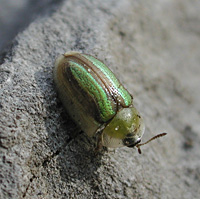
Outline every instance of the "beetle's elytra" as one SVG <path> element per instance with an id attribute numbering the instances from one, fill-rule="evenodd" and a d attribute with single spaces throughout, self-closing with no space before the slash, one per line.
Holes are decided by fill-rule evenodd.
<path id="1" fill-rule="evenodd" d="M 131 147 L 138 146 L 145 129 L 143 119 L 133 105 L 132 97 L 128 91 L 123 86 L 109 68 L 102 62 L 93 56 L 76 52 L 69 52 L 60 56 L 56 61 L 54 71 L 54 79 L 59 96 L 65 108 L 69 114 L 81 129 L 90 136 L 94 136 L 97 132 L 100 133 L 100 137 L 99 141 L 104 146 L 114 148 L 124 146 Z"/>

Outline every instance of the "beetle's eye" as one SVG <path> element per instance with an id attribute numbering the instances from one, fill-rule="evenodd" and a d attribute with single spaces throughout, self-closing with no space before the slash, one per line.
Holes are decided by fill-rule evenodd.
<path id="1" fill-rule="evenodd" d="M 123 141 L 124 145 L 128 147 L 132 148 L 137 145 L 137 144 L 141 142 L 141 139 L 138 139 L 136 142 L 135 139 L 132 137 L 126 137 Z"/>

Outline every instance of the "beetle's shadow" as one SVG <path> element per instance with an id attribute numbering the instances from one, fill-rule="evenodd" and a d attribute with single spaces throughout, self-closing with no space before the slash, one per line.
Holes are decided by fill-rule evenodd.
<path id="1" fill-rule="evenodd" d="M 87 184 L 91 182 L 95 179 L 98 178 L 98 174 L 97 170 L 101 165 L 102 158 L 104 154 L 104 152 L 100 152 L 96 153 L 94 150 L 93 143 L 92 143 L 90 138 L 88 138 L 84 133 L 79 136 L 78 136 L 62 150 L 57 159 L 59 163 L 60 167 L 60 174 L 63 181 L 68 182 L 74 181 L 76 179 L 80 181 L 87 181 Z"/>
<path id="2" fill-rule="evenodd" d="M 79 134 L 80 131 L 66 112 L 63 107 L 57 95 L 53 81 L 52 72 L 52 67 L 35 73 L 35 78 L 40 89 L 40 91 L 44 97 L 43 102 L 43 106 L 46 110 L 45 121 L 45 127 L 48 134 L 48 139 L 46 144 L 50 148 L 51 154 L 44 161 L 42 165 L 48 169 L 48 165 L 55 160 L 56 164 L 55 166 L 59 169 L 61 180 L 67 183 L 73 182 L 76 179 L 83 180 L 85 179 L 89 183 L 93 181 L 93 179 L 97 178 L 98 173 L 97 170 L 101 165 L 102 157 L 105 157 L 106 152 L 104 151 L 95 153 L 95 143 L 94 139 L 90 138 L 84 133 Z"/>

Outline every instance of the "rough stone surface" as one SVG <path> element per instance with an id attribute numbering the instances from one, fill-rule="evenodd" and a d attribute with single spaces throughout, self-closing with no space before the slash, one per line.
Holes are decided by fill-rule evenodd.
<path id="1" fill-rule="evenodd" d="M 199 104 L 200 76 L 200 2 L 184 0 L 147 0 L 125 0 L 121 1 L 111 0 L 66 0 L 61 3 L 57 9 L 31 23 L 26 29 L 16 37 L 12 51 L 8 54 L 0 68 L 0 131 L 1 135 L 0 150 L 0 198 L 125 198 L 174 198 L 178 199 L 199 198 L 200 192 L 200 155 L 199 151 L 200 137 L 200 109 Z M 70 139 L 71 135 L 76 131 L 76 127 L 64 110 L 56 94 L 52 78 L 52 70 L 55 59 L 59 54 L 71 50 L 75 50 L 88 53 L 96 56 L 105 62 L 115 73 L 133 95 L 135 105 L 144 117 L 146 125 L 146 132 L 142 140 L 146 140 L 157 133 L 164 131 L 169 133 L 166 137 L 143 146 L 143 154 L 139 155 L 135 149 L 121 148 L 114 151 L 110 150 L 96 157 L 91 142 L 84 133 L 74 139 Z"/>

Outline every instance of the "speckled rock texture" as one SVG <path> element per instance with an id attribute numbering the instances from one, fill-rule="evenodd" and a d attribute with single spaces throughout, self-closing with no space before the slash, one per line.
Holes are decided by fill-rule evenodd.
<path id="1" fill-rule="evenodd" d="M 184 0 L 119 0 L 62 0 L 56 9 L 51 9 L 47 15 L 40 16 L 15 38 L 12 48 L 1 61 L 0 70 L 0 133 L 1 139 L 0 146 L 0 198 L 48 199 L 53 198 L 90 198 L 107 199 L 119 198 L 142 199 L 151 198 L 170 199 L 174 198 L 178 199 L 199 198 L 200 192 L 200 109 L 199 105 L 200 97 L 200 2 Z M 92 54 L 105 62 L 112 70 L 134 97 L 135 105 L 145 119 L 146 131 L 143 137 L 143 142 L 159 132 L 168 132 L 167 136 L 150 143 L 142 148 L 142 155 L 138 154 L 136 149 L 122 148 L 110 150 L 95 156 L 93 142 L 84 133 L 73 139 L 73 135 L 77 132 L 76 126 L 64 110 L 57 96 L 52 77 L 52 71 L 56 57 L 60 54 L 72 50 Z"/>

